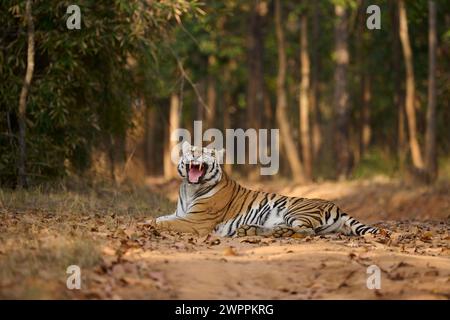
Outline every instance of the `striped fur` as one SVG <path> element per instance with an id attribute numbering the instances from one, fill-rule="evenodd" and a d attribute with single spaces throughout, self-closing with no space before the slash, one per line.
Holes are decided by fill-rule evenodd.
<path id="1" fill-rule="evenodd" d="M 186 142 L 183 146 L 183 153 L 178 166 L 178 171 L 183 180 L 179 192 L 179 197 L 176 212 L 170 215 L 159 217 L 156 222 L 159 227 L 182 232 L 189 232 L 202 235 L 213 231 L 220 236 L 229 236 L 264 235 L 277 237 L 292 236 L 297 233 L 305 235 L 324 234 L 339 232 L 348 235 L 363 235 L 367 233 L 375 234 L 381 232 L 378 228 L 365 225 L 341 211 L 339 207 L 333 203 L 325 200 L 290 197 L 247 189 L 228 177 L 222 170 L 219 161 L 221 153 L 207 148 L 197 150 Z M 188 177 L 189 166 L 189 165 L 202 163 L 206 168 L 198 183 L 190 183 Z"/>

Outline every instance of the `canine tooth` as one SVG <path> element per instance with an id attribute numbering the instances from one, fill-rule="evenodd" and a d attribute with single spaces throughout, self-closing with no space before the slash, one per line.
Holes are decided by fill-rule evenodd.
<path id="1" fill-rule="evenodd" d="M 200 163 L 199 171 L 200 169 L 201 171 L 203 164 L 204 163 Z"/>
<path id="2" fill-rule="evenodd" d="M 189 165 L 189 169 L 191 169 L 192 165 L 192 160 L 190 160 Z"/>

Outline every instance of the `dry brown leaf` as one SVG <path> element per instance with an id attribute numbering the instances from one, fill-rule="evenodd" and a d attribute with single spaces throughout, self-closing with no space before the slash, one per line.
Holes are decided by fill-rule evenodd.
<path id="1" fill-rule="evenodd" d="M 259 238 L 248 238 L 241 240 L 241 243 L 245 243 L 256 244 L 261 242 L 261 239 Z"/>
<path id="2" fill-rule="evenodd" d="M 420 238 L 420 240 L 425 241 L 430 241 L 432 239 L 433 235 L 434 234 L 430 231 L 426 231 L 428 232 L 423 233 Z"/>
<path id="3" fill-rule="evenodd" d="M 306 238 L 306 235 L 299 233 L 295 233 L 290 237 L 296 239 L 301 239 Z"/>
<path id="4" fill-rule="evenodd" d="M 237 254 L 233 247 L 228 247 L 224 249 L 223 254 L 225 256 L 237 256 Z"/>
<path id="5" fill-rule="evenodd" d="M 116 254 L 116 250 L 110 247 L 106 246 L 104 248 L 103 246 L 102 253 L 109 256 L 115 256 Z"/>

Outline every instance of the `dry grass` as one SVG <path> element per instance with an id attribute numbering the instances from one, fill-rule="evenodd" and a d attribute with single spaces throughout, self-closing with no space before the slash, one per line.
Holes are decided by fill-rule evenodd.
<path id="1" fill-rule="evenodd" d="M 102 188 L 97 190 L 89 189 L 79 192 L 62 190 L 45 191 L 39 188 L 23 191 L 0 190 L 0 298 L 66 298 L 71 296 L 65 286 L 67 266 L 74 264 L 80 266 L 82 270 L 89 270 L 101 264 L 101 247 L 106 240 L 106 234 L 99 231 L 117 232 L 123 226 L 133 224 L 136 219 L 165 214 L 173 210 L 173 205 L 161 196 L 150 194 L 147 190 L 133 189 Z"/>

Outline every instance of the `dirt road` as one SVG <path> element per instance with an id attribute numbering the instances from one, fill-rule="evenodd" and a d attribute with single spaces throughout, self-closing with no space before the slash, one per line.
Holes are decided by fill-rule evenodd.
<path id="1" fill-rule="evenodd" d="M 15 194 L 0 197 L 2 201 L 0 229 L 0 298 L 125 299 L 391 299 L 450 299 L 450 230 L 448 218 L 448 191 L 424 189 L 420 191 L 370 185 L 366 188 L 356 185 L 334 184 L 334 192 L 332 185 L 311 189 L 335 195 L 341 206 L 352 206 L 353 216 L 369 222 L 386 220 L 375 212 L 397 219 L 374 224 L 393 231 L 392 235 L 353 237 L 334 235 L 296 239 L 277 239 L 257 237 L 231 239 L 211 237 L 198 238 L 188 235 L 158 231 L 143 222 L 148 218 L 148 206 L 153 206 L 155 215 L 163 214 L 174 205 L 163 205 L 160 197 L 141 204 L 134 195 L 119 193 L 112 195 L 105 193 L 95 196 L 65 195 L 59 196 L 27 194 L 19 197 Z M 77 265 L 81 267 L 82 286 L 80 290 L 68 290 L 66 268 L 70 265 Z M 380 290 L 367 288 L 368 268 L 373 265 L 380 270 Z M 416 212 L 416 220 L 406 220 L 405 215 Z M 122 199 L 133 199 L 131 204 Z"/>

